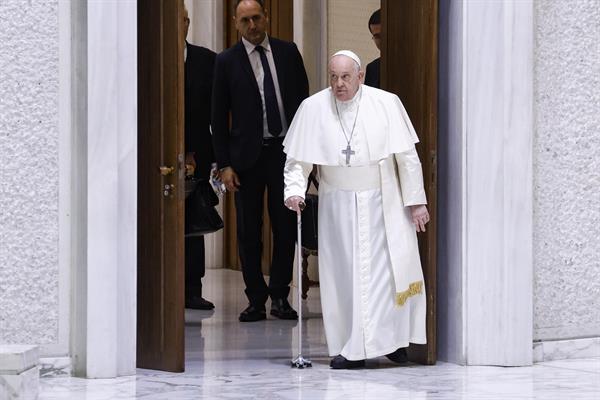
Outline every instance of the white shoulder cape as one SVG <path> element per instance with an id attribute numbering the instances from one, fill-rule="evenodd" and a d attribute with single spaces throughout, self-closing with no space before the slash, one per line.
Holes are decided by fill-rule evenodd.
<path id="1" fill-rule="evenodd" d="M 334 166 L 339 165 L 339 148 L 337 135 L 342 134 L 338 117 L 336 113 L 334 99 L 331 88 L 327 88 L 305 99 L 297 111 L 284 140 L 284 152 L 290 157 L 298 161 L 321 165 L 327 165 Z M 394 94 L 362 84 L 362 94 L 356 128 L 366 133 L 370 161 L 379 161 L 392 155 L 413 149 L 415 143 L 419 141 L 411 122 L 399 98 Z"/>

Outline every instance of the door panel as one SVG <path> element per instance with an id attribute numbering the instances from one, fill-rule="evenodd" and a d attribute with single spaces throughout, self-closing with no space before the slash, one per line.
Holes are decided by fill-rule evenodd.
<path id="1" fill-rule="evenodd" d="M 179 372 L 184 370 L 184 208 L 183 63 L 183 44 L 180 40 L 182 2 L 170 0 L 151 0 L 138 7 L 138 214 L 138 266 L 137 367 Z M 166 167 L 161 173 L 160 166 Z"/>
<path id="2" fill-rule="evenodd" d="M 383 37 L 381 71 L 382 88 L 398 95 L 405 106 L 420 139 L 417 149 L 422 163 L 429 210 L 431 220 L 427 227 L 427 232 L 419 234 L 419 245 L 421 260 L 426 282 L 427 302 L 427 345 L 411 345 L 409 355 L 413 361 L 425 364 L 434 364 L 436 360 L 436 226 L 437 191 L 436 163 L 437 151 L 437 87 L 438 49 L 437 45 L 438 25 L 438 0 L 382 0 L 382 31 Z"/>

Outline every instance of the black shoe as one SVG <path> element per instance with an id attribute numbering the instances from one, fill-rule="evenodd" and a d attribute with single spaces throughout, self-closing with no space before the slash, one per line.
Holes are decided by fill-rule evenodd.
<path id="1" fill-rule="evenodd" d="M 185 308 L 191 309 L 204 310 L 211 310 L 215 308 L 214 304 L 200 296 L 193 296 L 189 298 L 186 298 L 185 303 Z"/>
<path id="2" fill-rule="evenodd" d="M 406 348 L 400 348 L 398 349 L 392 353 L 386 355 L 387 358 L 392 361 L 396 363 L 400 364 L 408 362 L 408 359 L 407 352 Z"/>
<path id="3" fill-rule="evenodd" d="M 297 312 L 292 308 L 287 299 L 283 298 L 278 299 L 272 299 L 272 303 L 271 307 L 270 314 L 280 319 L 291 320 L 297 320 L 298 318 Z"/>
<path id="4" fill-rule="evenodd" d="M 363 368 L 365 365 L 365 360 L 348 360 L 344 357 L 340 355 L 336 355 L 331 361 L 329 366 L 333 369 L 344 369 Z"/>
<path id="5" fill-rule="evenodd" d="M 239 319 L 240 322 L 251 322 L 258 321 L 266 319 L 266 311 L 264 306 L 260 307 L 255 306 L 251 304 L 240 314 Z"/>

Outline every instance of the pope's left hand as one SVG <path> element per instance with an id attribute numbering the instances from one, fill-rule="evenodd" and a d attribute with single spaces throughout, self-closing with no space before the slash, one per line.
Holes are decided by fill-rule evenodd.
<path id="1" fill-rule="evenodd" d="M 425 226 L 430 220 L 429 214 L 426 205 L 413 205 L 415 206 L 410 206 L 411 212 L 412 221 L 416 228 L 416 232 L 426 232 Z"/>

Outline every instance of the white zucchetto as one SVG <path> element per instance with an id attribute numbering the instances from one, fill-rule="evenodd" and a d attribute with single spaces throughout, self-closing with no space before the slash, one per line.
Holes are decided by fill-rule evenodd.
<path id="1" fill-rule="evenodd" d="M 349 50 L 341 50 L 333 54 L 331 58 L 332 58 L 339 55 L 343 55 L 348 57 L 352 59 L 358 64 L 359 68 L 361 68 L 361 61 L 359 57 L 353 52 Z"/>

